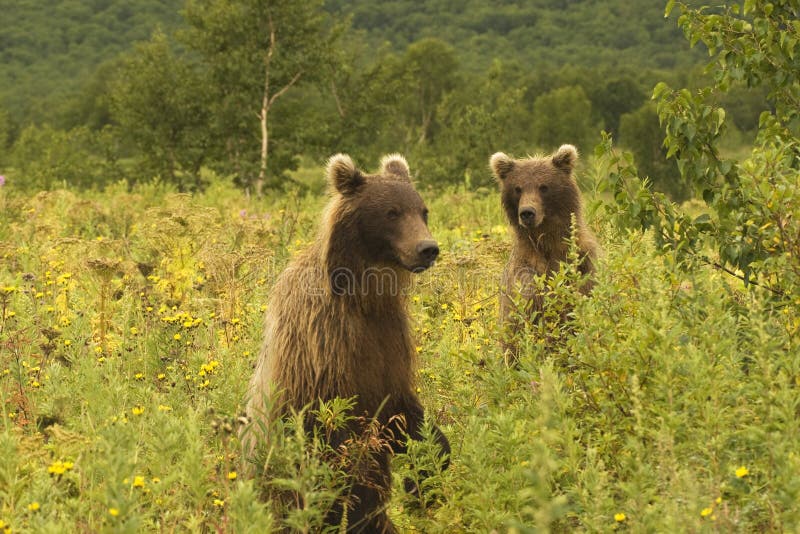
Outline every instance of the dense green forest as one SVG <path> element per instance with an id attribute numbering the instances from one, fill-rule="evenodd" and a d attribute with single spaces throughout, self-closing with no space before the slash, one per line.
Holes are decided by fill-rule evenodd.
<path id="1" fill-rule="evenodd" d="M 284 185 L 303 157 L 318 162 L 338 150 L 369 158 L 386 151 L 398 151 L 425 159 L 420 172 L 429 183 L 488 182 L 485 157 L 499 147 L 520 153 L 545 150 L 567 140 L 590 152 L 603 128 L 635 150 L 645 169 L 665 189 L 681 197 L 674 166 L 654 162 L 663 155 L 654 108 L 647 103 L 654 84 L 663 79 L 684 83 L 700 73 L 701 50 L 687 48 L 674 17 L 664 17 L 663 6 L 646 0 L 578 1 L 423 2 L 317 1 L 275 16 L 278 29 L 272 72 L 275 99 L 268 108 L 269 145 L 261 154 L 261 108 L 268 2 L 207 0 L 144 2 L 100 0 L 91 2 L 4 2 L 0 35 L 0 169 L 13 180 L 16 170 L 25 173 L 27 187 L 50 187 L 51 182 L 88 188 L 124 179 L 130 183 L 158 178 L 191 190 L 204 187 L 211 172 L 252 190 Z M 733 115 L 744 120 L 743 130 L 753 130 L 758 110 Z M 310 39 L 288 39 L 289 35 L 305 35 Z M 260 38 L 245 40 L 245 30 Z"/>
<path id="2" fill-rule="evenodd" d="M 687 53 L 682 36 L 673 19 L 665 21 L 663 7 L 660 2 L 612 0 L 603 1 L 505 0 L 486 2 L 477 0 L 416 2 L 412 0 L 377 2 L 370 0 L 328 0 L 325 5 L 333 13 L 352 17 L 353 27 L 365 30 L 371 42 L 377 45 L 387 41 L 396 49 L 402 49 L 420 39 L 433 37 L 445 40 L 455 46 L 466 70 L 477 71 L 487 68 L 494 59 L 517 60 L 528 69 L 565 65 L 603 66 L 627 69 L 668 69 L 691 68 L 698 58 L 695 54 Z"/>
<path id="3" fill-rule="evenodd" d="M 134 42 L 147 40 L 157 26 L 169 31 L 179 25 L 181 0 L 108 0 L 76 1 L 0 0 L 0 11 L 3 15 L 0 21 L 0 104 L 20 123 L 52 121 L 58 117 L 52 114 L 71 113 L 66 107 L 80 105 L 74 100 L 100 66 L 131 47 Z"/>

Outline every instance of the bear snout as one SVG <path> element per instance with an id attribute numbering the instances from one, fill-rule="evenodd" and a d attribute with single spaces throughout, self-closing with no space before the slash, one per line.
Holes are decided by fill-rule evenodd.
<path id="1" fill-rule="evenodd" d="M 429 267 L 438 257 L 440 251 L 437 243 L 433 240 L 424 240 L 417 243 L 416 250 L 418 255 L 422 263 Z"/>
<path id="2" fill-rule="evenodd" d="M 536 217 L 536 211 L 534 207 L 528 206 L 523 206 L 518 210 L 519 222 L 521 226 L 527 227 L 531 227 L 535 225 Z"/>

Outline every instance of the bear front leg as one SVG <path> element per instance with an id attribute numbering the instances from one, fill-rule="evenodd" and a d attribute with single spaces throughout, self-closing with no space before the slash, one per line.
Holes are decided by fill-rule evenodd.
<path id="1" fill-rule="evenodd" d="M 406 438 L 422 442 L 422 428 L 424 424 L 424 410 L 418 400 L 414 397 L 407 405 L 405 410 L 401 414 L 403 418 L 395 418 L 389 423 L 390 431 L 394 437 L 391 441 L 394 454 L 407 453 L 408 445 Z M 448 439 L 438 426 L 431 425 L 433 438 L 438 447 L 438 457 L 442 462 L 442 470 L 447 469 L 450 462 L 451 447 Z M 420 497 L 420 488 L 416 481 L 406 477 L 404 481 L 404 488 L 407 493 Z M 433 474 L 421 468 L 418 472 L 418 480 L 424 480 Z M 406 421 L 404 426 L 402 419 Z"/>

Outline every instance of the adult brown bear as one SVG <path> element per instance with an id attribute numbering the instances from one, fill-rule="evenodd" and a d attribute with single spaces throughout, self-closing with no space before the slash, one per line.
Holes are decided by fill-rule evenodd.
<path id="1" fill-rule="evenodd" d="M 593 284 L 591 277 L 598 252 L 597 241 L 583 220 L 581 195 L 572 171 L 579 156 L 574 145 L 565 144 L 550 156 L 515 159 L 501 152 L 495 153 L 490 159 L 490 166 L 501 187 L 501 202 L 514 235 L 512 250 L 503 275 L 503 286 L 500 292 L 500 321 L 506 331 L 503 346 L 511 362 L 518 360 L 518 347 L 514 339 L 525 321 L 542 311 L 544 304 L 543 295 L 538 292 L 534 277 L 554 273 L 567 258 L 569 250 L 568 240 L 574 229 L 580 258 L 579 271 L 588 276 L 579 290 L 588 294 Z"/>
<path id="2" fill-rule="evenodd" d="M 376 419 L 384 428 L 382 436 L 390 446 L 374 451 L 366 478 L 360 474 L 352 489 L 353 500 L 338 503 L 325 522 L 336 525 L 345 517 L 349 532 L 395 532 L 394 526 L 385 511 L 391 489 L 390 454 L 406 450 L 403 433 L 418 440 L 425 413 L 415 390 L 416 349 L 410 331 L 405 296 L 412 274 L 429 268 L 440 252 L 427 227 L 427 208 L 412 184 L 407 163 L 401 155 L 384 156 L 378 174 L 368 175 L 356 168 L 349 156 L 340 154 L 329 159 L 327 173 L 333 196 L 324 213 L 318 236 L 306 251 L 297 256 L 279 277 L 271 293 L 266 314 L 264 340 L 250 385 L 247 415 L 254 423 L 243 435 L 245 457 L 252 457 L 259 437 L 257 429 L 292 410 L 335 398 L 356 398 L 353 415 Z M 449 442 L 435 426 L 434 433 L 443 455 L 449 455 Z M 331 446 L 338 447 L 346 436 L 336 436 Z"/>

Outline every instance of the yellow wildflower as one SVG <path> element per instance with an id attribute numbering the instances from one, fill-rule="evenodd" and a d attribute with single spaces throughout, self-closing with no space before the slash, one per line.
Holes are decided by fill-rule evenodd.
<path id="1" fill-rule="evenodd" d="M 232 471 L 228 473 L 227 478 L 230 480 L 235 480 L 237 477 L 237 473 L 234 471 Z"/>
<path id="2" fill-rule="evenodd" d="M 68 462 L 56 461 L 48 467 L 48 473 L 54 475 L 61 475 L 73 468 L 74 464 L 73 462 Z"/>
<path id="3" fill-rule="evenodd" d="M 29 511 L 34 512 L 38 511 L 40 509 L 40 505 L 38 502 L 34 501 L 35 502 L 30 503 L 27 507 Z"/>
<path id="4" fill-rule="evenodd" d="M 136 475 L 133 480 L 132 487 L 137 488 L 144 488 L 145 484 L 145 477 L 143 476 Z"/>
<path id="5" fill-rule="evenodd" d="M 736 469 L 735 474 L 737 478 L 742 478 L 748 475 L 749 475 L 749 469 L 745 466 L 740 466 L 740 467 Z"/>
<path id="6" fill-rule="evenodd" d="M 614 514 L 614 520 L 617 522 L 624 522 L 627 518 L 626 514 L 621 512 Z"/>
<path id="7" fill-rule="evenodd" d="M 713 508 L 707 507 L 702 510 L 701 510 L 700 514 L 702 517 L 706 517 L 712 514 L 713 510 L 711 509 Z"/>
<path id="8" fill-rule="evenodd" d="M 118 517 L 120 513 L 119 509 L 112 507 L 108 509 L 108 513 L 113 517 Z"/>

